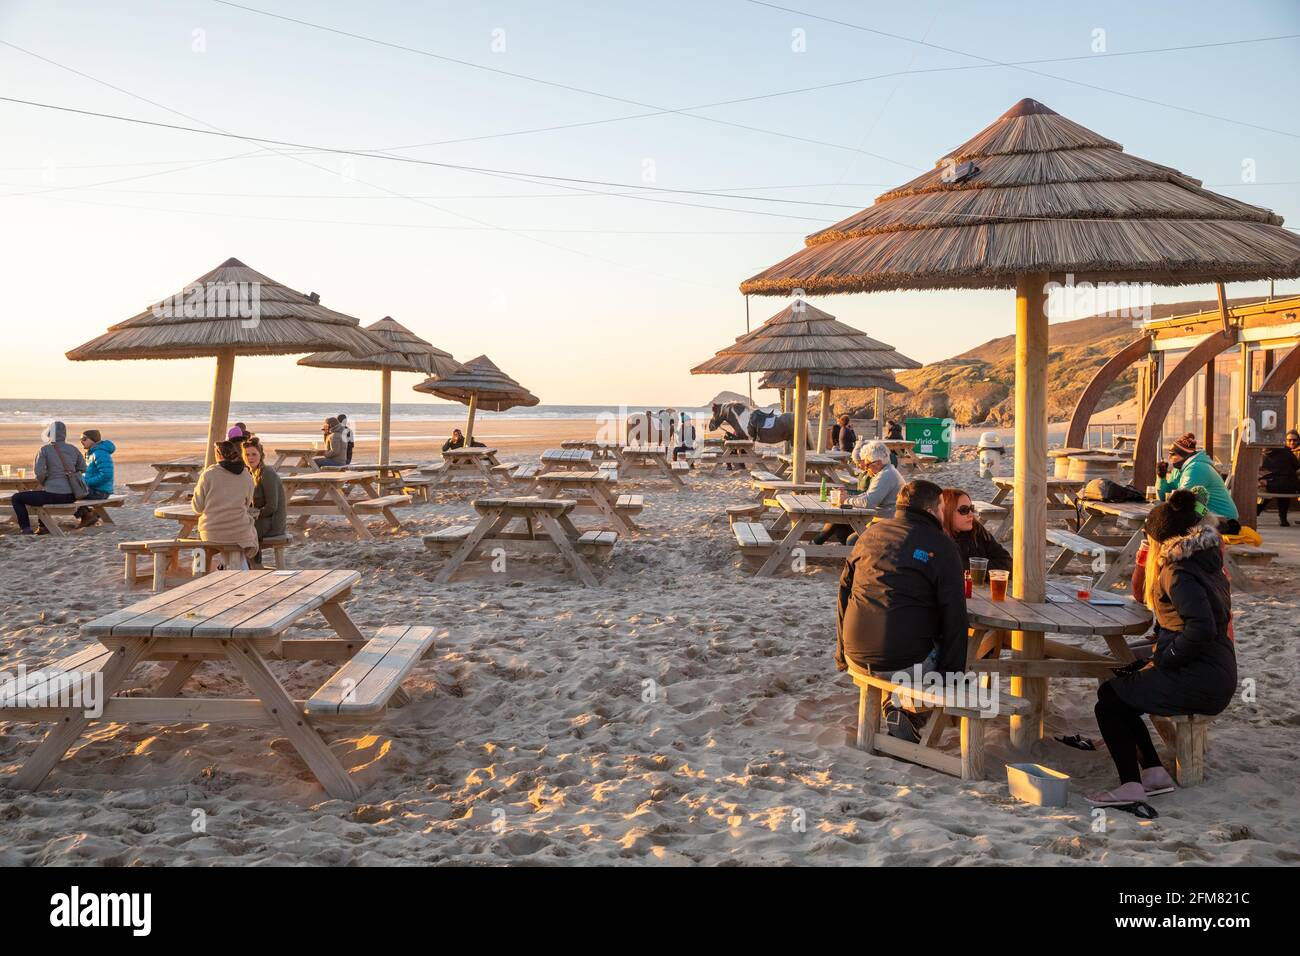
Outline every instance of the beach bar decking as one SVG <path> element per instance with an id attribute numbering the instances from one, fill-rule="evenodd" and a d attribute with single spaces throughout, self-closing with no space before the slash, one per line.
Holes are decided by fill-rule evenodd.
<path id="1" fill-rule="evenodd" d="M 1132 342 L 1098 370 L 1074 408 L 1065 442 L 1067 447 L 1081 445 L 1100 396 L 1121 374 L 1136 366 L 1138 423 L 1134 453 L 1133 485 L 1143 487 L 1154 479 L 1156 464 L 1169 442 L 1187 432 L 1195 433 L 1201 446 L 1228 474 L 1242 525 L 1255 525 L 1260 452 L 1265 443 L 1248 441 L 1247 429 L 1253 429 L 1257 438 L 1267 438 L 1252 412 L 1263 396 L 1276 397 L 1269 404 L 1280 413 L 1270 433 L 1274 440 L 1300 420 L 1300 354 L 1295 347 L 1300 340 L 1300 296 L 1291 296 L 1234 305 L 1224 302 L 1219 309 L 1142 322 Z"/>

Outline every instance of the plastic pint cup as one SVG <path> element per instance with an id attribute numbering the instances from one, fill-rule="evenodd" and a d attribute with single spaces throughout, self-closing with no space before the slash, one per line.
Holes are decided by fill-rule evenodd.
<path id="1" fill-rule="evenodd" d="M 990 588 L 990 599 L 995 602 L 1000 602 L 1005 601 L 1009 576 L 1009 571 L 1003 570 L 993 570 L 988 572 Z"/>
<path id="2" fill-rule="evenodd" d="M 969 562 L 972 582 L 975 586 L 983 586 L 986 580 L 988 573 L 988 560 L 983 558 L 972 557 Z"/>

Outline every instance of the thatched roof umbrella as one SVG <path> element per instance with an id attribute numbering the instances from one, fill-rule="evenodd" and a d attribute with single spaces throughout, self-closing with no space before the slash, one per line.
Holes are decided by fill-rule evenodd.
<path id="1" fill-rule="evenodd" d="M 413 387 L 417 391 L 469 405 L 465 437 L 466 447 L 472 442 L 476 411 L 481 408 L 498 412 L 517 407 L 530 407 L 539 404 L 539 399 L 516 381 L 504 373 L 484 355 L 464 363 L 463 370 L 441 377 L 432 377 Z"/>
<path id="2" fill-rule="evenodd" d="M 210 465 L 215 457 L 214 444 L 226 437 L 235 356 L 297 354 L 324 349 L 343 349 L 363 356 L 376 352 L 383 346 L 360 329 L 358 319 L 320 306 L 318 294 L 301 294 L 231 258 L 186 286 L 180 293 L 150 307 L 136 316 L 110 327 L 108 332 L 65 354 L 72 361 L 217 357 L 217 363 L 205 461 Z"/>
<path id="3" fill-rule="evenodd" d="M 744 372 L 790 372 L 795 374 L 795 423 L 793 449 L 793 480 L 802 481 L 806 478 L 804 438 L 807 430 L 807 396 L 810 371 L 839 371 L 891 370 L 902 357 L 892 348 L 837 320 L 829 314 L 798 298 L 758 328 L 716 353 L 715 357 L 693 368 L 691 374 L 726 374 Z"/>
<path id="4" fill-rule="evenodd" d="M 1300 276 L 1300 238 L 1281 228 L 1282 219 L 1269 211 L 1212 193 L 1179 171 L 1123 153 L 1121 146 L 1027 98 L 921 176 L 879 198 L 874 205 L 808 238 L 804 249 L 741 284 L 741 292 L 780 295 L 800 289 L 810 294 L 941 288 L 1016 288 L 1016 429 L 1013 594 L 1032 601 L 1045 600 L 1047 298 L 1049 277 L 1072 273 L 1075 280 L 1152 282 L 1172 285 Z M 1025 646 L 1041 641 L 1041 635 L 1028 635 Z"/>
<path id="5" fill-rule="evenodd" d="M 359 357 L 344 351 L 314 353 L 298 360 L 298 365 L 314 367 L 381 371 L 381 400 L 379 465 L 387 465 L 390 460 L 391 406 L 391 376 L 393 371 L 418 373 L 433 376 L 446 375 L 461 371 L 463 367 L 450 354 L 435 347 L 390 317 L 386 317 L 364 328 L 366 332 L 379 339 L 385 346 L 384 350 L 367 357 Z"/>
<path id="6" fill-rule="evenodd" d="M 827 423 L 830 419 L 831 403 L 830 396 L 832 391 L 838 389 L 874 389 L 875 409 L 880 428 L 880 437 L 884 436 L 884 392 L 905 393 L 909 390 L 897 380 L 891 370 L 863 370 L 859 371 L 812 371 L 809 377 L 809 389 L 820 391 L 819 426 L 816 451 L 824 452 L 827 435 Z M 795 385 L 795 375 L 789 372 L 768 372 L 760 378 L 759 387 L 785 390 Z M 921 365 L 899 353 L 899 358 L 911 364 L 901 367 L 914 368 Z"/>

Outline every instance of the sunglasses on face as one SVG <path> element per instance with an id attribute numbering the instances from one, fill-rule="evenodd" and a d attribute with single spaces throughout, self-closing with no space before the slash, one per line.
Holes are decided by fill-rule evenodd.
<path id="1" fill-rule="evenodd" d="M 1286 439 L 1286 444 L 1291 445 L 1300 444 L 1300 439 L 1291 438 Z"/>
<path id="2" fill-rule="evenodd" d="M 968 505 L 961 505 L 956 508 L 956 513 L 963 516 L 967 516 L 973 514 L 976 510 L 974 506 L 966 504 Z"/>

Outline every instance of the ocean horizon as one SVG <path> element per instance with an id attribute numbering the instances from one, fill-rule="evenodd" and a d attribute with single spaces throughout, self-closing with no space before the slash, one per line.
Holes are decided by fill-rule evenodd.
<path id="1" fill-rule="evenodd" d="M 19 399 L 0 398 L 0 424 L 45 423 L 51 421 L 120 423 L 177 422 L 207 424 L 210 406 L 206 401 Z M 353 421 L 377 419 L 381 410 L 378 403 L 350 402 L 329 403 L 313 402 L 246 402 L 232 401 L 230 421 L 246 421 L 256 430 L 256 423 L 321 419 L 343 412 Z M 700 414 L 709 412 L 708 408 L 682 405 L 541 405 L 502 412 L 482 412 L 494 420 L 549 420 L 588 419 L 612 412 L 618 413 L 625 407 L 628 413 L 649 409 L 674 408 L 680 412 Z M 393 403 L 391 415 L 394 421 L 457 421 L 465 419 L 467 407 L 458 403 Z"/>

